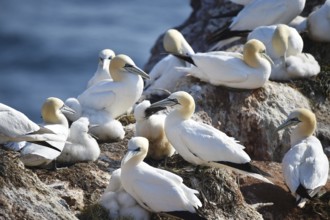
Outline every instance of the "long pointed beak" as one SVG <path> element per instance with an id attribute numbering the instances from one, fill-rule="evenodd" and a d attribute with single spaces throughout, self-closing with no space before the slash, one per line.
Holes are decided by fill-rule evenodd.
<path id="1" fill-rule="evenodd" d="M 149 75 L 141 69 L 139 67 L 131 65 L 126 65 L 124 68 L 128 71 L 135 74 L 139 75 L 143 78 L 150 79 Z"/>
<path id="2" fill-rule="evenodd" d="M 272 59 L 265 53 L 262 53 L 262 56 L 266 59 L 273 65 L 274 65 L 274 63 Z"/>
<path id="3" fill-rule="evenodd" d="M 145 111 L 146 117 L 148 117 L 157 112 L 161 110 L 167 109 L 165 108 L 168 106 L 173 106 L 179 103 L 178 102 L 176 99 L 174 99 L 167 98 L 160 101 L 154 103 L 149 106 Z"/>
<path id="4" fill-rule="evenodd" d="M 65 113 L 69 113 L 74 114 L 76 113 L 73 109 L 64 104 L 64 105 L 60 108 L 61 112 Z"/>
<path id="5" fill-rule="evenodd" d="M 299 120 L 297 119 L 289 119 L 285 121 L 278 127 L 277 127 L 275 131 L 278 132 L 280 130 L 284 129 L 288 127 L 293 126 L 299 123 Z"/>
<path id="6" fill-rule="evenodd" d="M 139 153 L 139 151 L 129 150 L 127 152 L 122 159 L 121 164 L 121 166 L 126 163 L 137 154 Z"/>

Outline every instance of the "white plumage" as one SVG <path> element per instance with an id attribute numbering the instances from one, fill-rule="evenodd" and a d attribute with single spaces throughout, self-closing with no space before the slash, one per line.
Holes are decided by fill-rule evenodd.
<path id="1" fill-rule="evenodd" d="M 199 200 L 195 195 L 197 191 L 189 188 L 183 184 L 182 178 L 170 172 L 152 167 L 143 162 L 148 150 L 148 140 L 142 137 L 133 137 L 128 144 L 128 151 L 122 160 L 121 169 L 121 179 L 123 187 L 142 207 L 152 212 L 171 212 L 176 211 L 195 213 L 197 208 L 203 206 Z"/>
<path id="2" fill-rule="evenodd" d="M 245 44 L 243 55 L 241 53 L 217 51 L 217 52 L 198 53 L 188 56 L 179 56 L 182 58 L 188 60 L 195 65 L 184 68 L 177 68 L 181 70 L 189 73 L 193 76 L 217 86 L 220 85 L 233 88 L 246 89 L 255 89 L 263 86 L 267 81 L 271 72 L 271 60 L 266 53 L 265 46 L 260 41 L 252 39 Z"/>
<path id="3" fill-rule="evenodd" d="M 195 103 L 193 97 L 187 93 L 182 91 L 179 91 L 171 94 L 168 98 L 153 104 L 148 108 L 158 108 L 166 106 L 173 106 L 174 108 L 166 118 L 165 123 L 165 133 L 170 142 L 179 154 L 188 162 L 198 165 L 217 167 L 226 167 L 262 180 L 267 182 L 271 182 L 261 175 L 262 171 L 250 164 L 251 159 L 247 153 L 243 150 L 245 147 L 237 143 L 238 141 L 213 127 L 190 119 L 195 110 Z"/>
<path id="4" fill-rule="evenodd" d="M 104 207 L 108 210 L 111 219 L 116 219 L 121 217 L 125 218 L 131 218 L 135 220 L 148 220 L 150 217 L 149 212 L 141 207 L 135 200 L 135 199 L 124 190 L 122 186 L 120 177 L 121 173 L 121 169 L 117 169 L 112 173 L 109 184 L 105 191 L 102 195 L 99 202 Z"/>
<path id="5" fill-rule="evenodd" d="M 168 90 L 172 92 L 175 87 L 177 80 L 184 76 L 184 73 L 177 71 L 176 67 L 185 67 L 191 65 L 171 55 L 167 55 L 155 65 L 149 73 L 150 79 L 145 81 L 146 82 L 144 94 L 156 93 L 158 89 L 164 89 Z M 189 55 L 194 54 L 194 50 L 192 48 L 179 31 L 173 29 L 169 29 L 165 34 L 163 39 L 163 43 L 164 49 L 168 52 L 174 52 L 178 54 Z"/>
<path id="6" fill-rule="evenodd" d="M 233 20 L 229 28 L 233 31 L 252 30 L 260 26 L 278 24 L 282 23 L 287 24 L 300 14 L 304 8 L 305 4 L 305 0 L 289 0 L 291 1 L 283 0 L 254 0 L 246 5 Z"/>
<path id="7" fill-rule="evenodd" d="M 73 163 L 87 161 L 96 161 L 100 154 L 100 149 L 98 144 L 96 140 L 88 133 L 89 129 L 89 121 L 87 117 L 82 117 L 76 121 L 72 123 L 67 141 L 69 142 L 65 144 L 63 151 L 57 159 L 57 162 L 64 163 Z"/>
<path id="8" fill-rule="evenodd" d="M 156 160 L 164 159 L 164 158 L 172 156 L 174 154 L 175 150 L 168 140 L 165 134 L 164 126 L 166 115 L 163 114 L 147 115 L 146 110 L 150 105 L 150 103 L 148 100 L 144 100 L 144 101 L 140 103 L 135 107 L 134 112 L 134 116 L 136 120 L 135 129 L 135 136 L 139 136 L 147 138 L 149 142 L 149 147 L 147 157 L 150 157 Z"/>
<path id="9" fill-rule="evenodd" d="M 99 52 L 99 60 L 97 69 L 92 78 L 88 81 L 87 85 L 87 89 L 88 88 L 103 80 L 113 80 L 109 71 L 109 67 L 111 60 L 111 59 L 115 57 L 115 52 L 109 49 L 105 49 Z"/>
<path id="10" fill-rule="evenodd" d="M 295 195 L 297 200 L 297 205 L 301 208 L 303 207 L 308 199 L 315 196 L 319 191 L 321 187 L 325 185 L 328 179 L 329 163 L 327 156 L 324 154 L 322 146 L 320 142 L 316 137 L 312 136 L 316 128 L 316 119 L 314 114 L 310 111 L 306 109 L 297 109 L 291 113 L 286 121 L 277 128 L 277 131 L 293 125 L 297 125 L 292 132 L 291 137 L 291 148 L 285 155 L 282 161 L 282 168 L 285 181 L 293 195 Z"/>
<path id="11" fill-rule="evenodd" d="M 316 41 L 325 42 L 330 42 L 330 34 L 329 36 L 330 30 L 330 0 L 327 0 L 322 7 L 315 11 L 310 14 L 307 19 L 307 30 L 309 37 Z"/>

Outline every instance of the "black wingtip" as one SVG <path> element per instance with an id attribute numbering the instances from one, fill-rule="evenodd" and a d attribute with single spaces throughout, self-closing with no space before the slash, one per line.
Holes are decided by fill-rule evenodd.
<path id="1" fill-rule="evenodd" d="M 207 38 L 207 42 L 211 44 L 224 40 L 234 37 L 246 37 L 247 35 L 250 31 L 246 30 L 242 31 L 232 31 L 229 29 L 229 25 L 211 34 Z"/>
<path id="2" fill-rule="evenodd" d="M 302 184 L 300 184 L 297 189 L 296 192 L 301 198 L 305 198 L 311 200 L 313 199 L 310 195 L 308 191 L 309 191 L 309 190 L 305 188 Z M 297 202 L 297 205 L 300 201 L 299 199 Z"/>
<path id="3" fill-rule="evenodd" d="M 271 177 L 271 175 L 262 170 L 255 166 L 250 163 L 239 164 L 225 161 L 217 161 L 217 163 L 225 165 L 239 170 L 246 171 L 244 172 L 259 174 L 263 176 Z"/>
<path id="4" fill-rule="evenodd" d="M 188 211 L 174 211 L 170 212 L 166 212 L 165 214 L 173 216 L 179 218 L 186 220 L 206 220 L 208 219 L 204 217 L 197 213 L 192 213 Z"/>
<path id="5" fill-rule="evenodd" d="M 183 60 L 196 66 L 196 65 L 191 57 L 187 55 L 178 54 L 174 53 L 169 53 L 176 57 Z"/>
<path id="6" fill-rule="evenodd" d="M 47 142 L 45 141 L 29 141 L 27 142 L 35 144 L 50 148 L 56 151 L 61 152 L 61 150 L 53 146 Z"/>

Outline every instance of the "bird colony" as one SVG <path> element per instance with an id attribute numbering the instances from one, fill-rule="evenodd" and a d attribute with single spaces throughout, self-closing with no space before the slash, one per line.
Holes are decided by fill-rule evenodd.
<path id="1" fill-rule="evenodd" d="M 146 157 L 155 160 L 166 160 L 177 153 L 186 161 L 198 167 L 211 167 L 219 169 L 226 169 L 255 178 L 268 184 L 272 184 L 266 171 L 252 165 L 250 156 L 245 152 L 245 148 L 237 137 L 232 137 L 212 126 L 191 119 L 195 112 L 195 100 L 187 91 L 175 91 L 175 82 L 180 78 L 190 76 L 215 86 L 221 86 L 225 89 L 245 89 L 252 90 L 260 88 L 269 80 L 286 81 L 292 79 L 316 76 L 320 71 L 320 67 L 312 54 L 303 53 L 303 41 L 299 33 L 305 30 L 312 40 L 330 42 L 330 0 L 301 21 L 298 29 L 287 25 L 300 14 L 305 5 L 305 0 L 252 0 L 244 1 L 232 0 L 233 3 L 245 5 L 226 29 L 215 33 L 212 40 L 219 41 L 243 31 L 249 32 L 242 52 L 213 51 L 209 52 L 195 52 L 179 31 L 172 29 L 166 31 L 163 40 L 163 45 L 168 55 L 158 62 L 148 74 L 138 67 L 128 55 L 118 54 L 109 49 L 100 50 L 97 71 L 86 84 L 86 89 L 77 97 L 71 97 L 64 101 L 54 97 L 46 98 L 41 110 L 43 124 L 37 125 L 22 113 L 0 102 L 0 143 L 9 149 L 20 152 L 22 161 L 26 167 L 35 167 L 56 170 L 56 163 L 67 164 L 97 160 L 100 154 L 99 142 L 121 141 L 125 136 L 125 129 L 118 119 L 124 115 L 133 113 L 135 118 L 135 136 L 129 140 L 126 153 L 121 160 L 121 168 L 113 171 L 109 185 L 99 201 L 109 212 L 111 218 L 128 217 L 135 219 L 149 219 L 152 213 L 163 213 L 185 219 L 207 219 L 202 215 L 203 205 L 200 200 L 198 191 L 185 185 L 183 178 L 172 172 L 154 167 L 143 161 Z M 296 109 L 289 114 L 287 119 L 276 129 L 278 131 L 294 125 L 291 135 L 291 148 L 285 155 L 282 162 L 284 180 L 296 200 L 296 205 L 301 208 L 318 194 L 328 179 L 329 163 L 319 140 L 313 135 L 317 125 L 315 114 L 307 109 Z M 258 19 L 256 14 L 266 14 L 267 19 Z M 158 93 L 167 92 L 167 97 L 159 98 Z"/>

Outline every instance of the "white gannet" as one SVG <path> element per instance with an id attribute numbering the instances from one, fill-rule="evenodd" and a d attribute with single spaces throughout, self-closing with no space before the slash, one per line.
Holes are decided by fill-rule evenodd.
<path id="1" fill-rule="evenodd" d="M 197 215 L 196 210 L 203 205 L 202 204 L 195 194 L 199 194 L 196 190 L 189 188 L 183 183 L 183 179 L 179 176 L 168 171 L 152 167 L 142 161 L 147 154 L 148 148 L 148 139 L 141 137 L 133 137 L 128 143 L 128 151 L 121 161 L 121 180 L 123 188 L 144 208 L 151 212 L 157 213 L 162 212 L 177 216 L 181 214 L 187 216 L 186 219 L 192 219 L 192 215 L 198 219 L 206 219 Z"/>
<path id="2" fill-rule="evenodd" d="M 39 125 L 29 119 L 25 114 L 2 103 L 0 103 L 0 143 L 2 144 L 10 142 L 27 141 L 42 141 L 51 140 L 56 141 L 57 137 L 54 135 L 53 131 L 41 125 Z"/>
<path id="3" fill-rule="evenodd" d="M 61 153 L 57 158 L 57 162 L 64 163 L 73 163 L 87 161 L 96 161 L 100 154 L 100 149 L 98 144 L 96 140 L 88 133 L 89 129 L 89 121 L 87 117 L 82 117 L 74 122 L 72 124 L 70 128 L 69 135 L 67 139 L 68 143 L 65 144 L 64 148 Z"/>
<path id="4" fill-rule="evenodd" d="M 245 6 L 233 20 L 229 27 L 231 31 L 252 30 L 260 26 L 270 25 L 284 23 L 282 24 L 287 24 L 300 14 L 304 8 L 305 4 L 305 0 L 289 0 L 291 1 L 283 0 L 254 0 Z"/>
<path id="5" fill-rule="evenodd" d="M 63 149 L 67 139 L 69 132 L 68 122 L 62 111 L 72 111 L 71 109 L 64 105 L 63 101 L 57 98 L 51 97 L 44 102 L 41 110 L 42 116 L 44 122 L 43 126 L 53 132 L 57 139 L 57 141 L 46 141 L 44 143 L 47 147 L 41 145 L 36 143 L 28 143 L 20 150 L 21 156 L 20 158 L 24 164 L 24 165 L 33 167 L 38 166 L 43 166 L 47 165 L 57 158 L 60 154 Z M 58 140 L 63 140 L 59 142 Z"/>
<path id="6" fill-rule="evenodd" d="M 322 7 L 315 11 L 310 14 L 307 19 L 307 31 L 310 38 L 316 41 L 325 42 L 330 42 L 330 34 L 329 36 L 330 30 L 330 0 L 327 0 Z"/>
<path id="7" fill-rule="evenodd" d="M 233 18 L 231 23 L 228 28 L 223 28 L 210 35 L 209 40 L 211 42 L 215 42 L 232 37 L 237 36 L 245 32 L 250 31 L 260 26 L 265 26 L 277 24 L 288 24 L 302 12 L 305 6 L 306 0 L 254 0 L 249 3 L 245 5 L 243 9 L 239 12 L 237 16 Z"/>
<path id="8" fill-rule="evenodd" d="M 135 129 L 135 136 L 139 136 L 147 138 L 149 142 L 149 147 L 147 157 L 150 157 L 156 160 L 160 160 L 173 155 L 175 150 L 168 140 L 165 134 L 164 126 L 166 115 L 162 114 L 155 114 L 150 116 L 146 109 L 151 106 L 149 100 L 145 100 L 140 103 L 135 107 L 134 112 L 134 116 L 136 120 Z"/>
<path id="9" fill-rule="evenodd" d="M 120 177 L 121 173 L 121 169 L 120 168 L 116 170 L 111 174 L 110 182 L 105 191 L 102 195 L 99 202 L 102 206 L 108 210 L 111 219 L 116 219 L 121 217 L 124 218 L 128 218 L 130 217 L 136 220 L 149 220 L 150 216 L 149 212 L 141 207 L 131 195 L 126 192 L 122 186 Z"/>
<path id="10" fill-rule="evenodd" d="M 192 120 L 191 117 L 195 110 L 195 103 L 193 97 L 189 94 L 183 91 L 179 91 L 171 94 L 168 98 L 153 104 L 149 108 L 150 112 L 154 109 L 160 109 L 161 107 L 172 106 L 174 108 L 165 119 L 165 132 L 168 139 L 178 153 L 187 161 L 193 164 L 215 167 L 223 167 L 233 169 L 243 174 L 251 176 L 270 183 L 270 181 L 261 175 L 267 175 L 267 174 L 251 164 L 249 155 L 243 150 L 244 146 L 240 145 L 233 137 L 229 137 L 224 133 L 209 125 Z"/>
<path id="11" fill-rule="evenodd" d="M 185 75 L 184 73 L 177 71 L 176 67 L 181 67 L 179 66 L 185 67 L 189 64 L 179 59 L 172 55 L 167 55 L 155 65 L 149 73 L 150 79 L 145 81 L 146 83 L 144 93 L 145 94 L 157 93 L 156 89 L 165 89 L 172 92 L 175 87 L 177 80 Z M 165 34 L 163 40 L 163 46 L 166 52 L 173 52 L 177 54 L 188 55 L 194 54 L 194 51 L 187 41 L 185 39 L 183 35 L 178 31 L 174 29 L 169 29 Z"/>
<path id="12" fill-rule="evenodd" d="M 143 81 L 141 77 L 149 78 L 148 74 L 136 66 L 132 59 L 125 55 L 121 54 L 113 58 L 110 64 L 110 70 L 113 80 L 113 81 L 106 80 L 102 81 L 87 89 L 81 94 L 79 95 L 77 99 L 71 98 L 71 104 L 75 105 L 74 109 L 78 109 L 82 112 L 81 115 L 87 117 L 89 120 L 91 125 L 97 125 L 89 130 L 101 141 L 107 141 L 111 140 L 122 139 L 125 133 L 119 121 L 115 120 L 116 118 L 125 113 L 136 103 L 141 96 L 143 89 Z"/>
<path id="13" fill-rule="evenodd" d="M 105 49 L 99 52 L 99 60 L 97 69 L 92 78 L 88 81 L 87 85 L 87 89 L 88 88 L 94 85 L 100 81 L 105 80 L 105 79 L 110 80 L 112 79 L 111 75 L 109 71 L 109 66 L 112 58 L 113 59 L 115 56 L 115 54 L 113 50 L 107 49 Z"/>
<path id="14" fill-rule="evenodd" d="M 318 63 L 312 55 L 307 53 L 302 53 L 303 47 L 303 41 L 299 33 L 295 29 L 283 24 L 278 25 L 258 27 L 253 31 L 249 34 L 248 39 L 257 39 L 265 44 L 267 53 L 275 63 L 272 67 L 271 74 L 269 78 L 272 80 L 287 80 L 299 78 L 310 77 L 316 75 L 320 72 L 320 67 Z"/>
<path id="15" fill-rule="evenodd" d="M 227 52 L 221 51 L 201 53 L 197 53 L 189 56 L 175 55 L 192 63 L 191 67 L 177 67 L 181 71 L 185 71 L 189 73 L 193 76 L 217 86 L 220 85 L 233 88 L 246 89 L 255 89 L 263 86 L 267 81 L 270 75 L 272 61 L 266 53 L 266 48 L 260 41 L 253 39 L 245 43 L 243 54 L 235 52 Z"/>
<path id="16" fill-rule="evenodd" d="M 313 198 L 320 191 L 321 187 L 325 185 L 328 179 L 329 163 L 327 156 L 324 154 L 322 146 L 320 142 L 313 134 L 316 128 L 316 117 L 309 109 L 297 109 L 290 113 L 287 120 L 280 125 L 277 129 L 277 131 L 290 126 L 296 125 L 291 134 L 291 148 L 285 155 L 282 161 L 282 166 L 284 179 L 290 190 L 296 197 L 296 203 L 300 208 L 304 207 L 307 200 Z"/>

